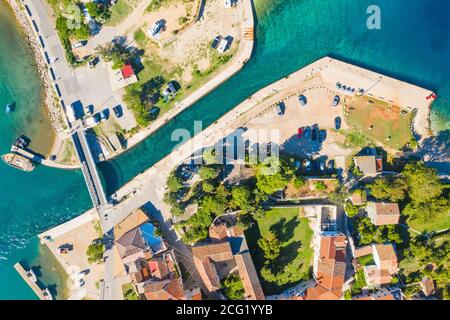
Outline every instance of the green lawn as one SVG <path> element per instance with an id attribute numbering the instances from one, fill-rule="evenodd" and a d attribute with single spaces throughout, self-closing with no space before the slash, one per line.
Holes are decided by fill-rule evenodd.
<path id="1" fill-rule="evenodd" d="M 386 146 L 399 150 L 408 143 L 412 143 L 412 136 L 410 127 L 412 119 L 412 114 L 408 113 L 402 116 L 400 107 L 391 104 L 371 97 L 364 96 L 352 99 L 349 103 L 350 108 L 347 117 L 347 121 L 352 130 L 359 132 L 364 136 L 368 137 Z M 374 101 L 372 105 L 368 100 Z"/>
<path id="2" fill-rule="evenodd" d="M 414 220 L 409 220 L 408 222 L 408 226 L 420 232 L 431 231 L 438 231 L 450 228 L 450 216 L 447 212 L 443 212 L 432 221 L 428 221 L 424 223 L 420 223 Z"/>
<path id="3" fill-rule="evenodd" d="M 135 290 L 133 285 L 130 283 L 129 283 L 122 286 L 123 295 L 125 300 L 138 300 L 138 296 Z"/>
<path id="4" fill-rule="evenodd" d="M 275 261 L 281 265 L 275 266 L 282 270 L 284 266 L 290 263 L 295 263 L 299 265 L 298 274 L 305 274 L 310 272 L 310 268 L 312 264 L 313 250 L 311 247 L 311 243 L 313 232 L 310 228 L 307 218 L 299 218 L 299 209 L 275 209 L 266 213 L 264 217 L 257 220 L 257 224 L 246 230 L 246 236 L 256 268 L 259 272 L 264 264 L 264 256 L 262 251 L 257 244 L 258 239 L 262 237 L 269 239 L 275 237 L 283 244 L 280 257 Z M 260 276 L 261 283 L 266 294 L 274 294 L 279 293 L 299 281 L 294 281 L 282 286 L 272 283 L 265 282 Z"/>
<path id="5" fill-rule="evenodd" d="M 122 22 L 131 13 L 133 9 L 131 5 L 129 4 L 128 0 L 118 0 L 118 1 L 115 5 L 111 7 L 111 16 L 109 20 L 107 21 L 106 25 L 111 26 L 115 26 Z"/>

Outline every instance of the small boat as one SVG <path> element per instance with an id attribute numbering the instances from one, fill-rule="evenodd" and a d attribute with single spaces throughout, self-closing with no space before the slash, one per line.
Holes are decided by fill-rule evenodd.
<path id="1" fill-rule="evenodd" d="M 8 114 L 10 114 L 12 111 L 12 106 L 11 104 L 7 104 L 5 109 L 5 113 Z"/>
<path id="2" fill-rule="evenodd" d="M 46 288 L 42 290 L 42 293 L 45 299 L 48 300 L 53 300 L 53 298 L 48 288 Z"/>
<path id="3" fill-rule="evenodd" d="M 16 139 L 13 145 L 20 148 L 26 148 L 28 146 L 28 142 L 24 136 L 21 136 L 17 138 Z"/>
<path id="4" fill-rule="evenodd" d="M 37 280 L 37 278 L 35 274 L 31 268 L 30 270 L 26 271 L 26 274 L 29 279 L 30 279 L 34 282 L 38 281 Z"/>
<path id="5" fill-rule="evenodd" d="M 2 156 L 2 160 L 8 165 L 15 168 L 26 172 L 30 172 L 34 170 L 35 166 L 32 161 L 22 156 L 13 153 L 9 153 Z"/>

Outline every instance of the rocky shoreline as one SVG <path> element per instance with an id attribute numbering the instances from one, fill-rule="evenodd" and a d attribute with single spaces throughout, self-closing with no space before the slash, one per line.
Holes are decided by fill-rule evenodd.
<path id="1" fill-rule="evenodd" d="M 38 73 L 43 85 L 44 90 L 43 103 L 47 114 L 54 130 L 57 134 L 63 132 L 65 129 L 65 125 L 61 119 L 64 119 L 64 115 L 61 107 L 60 106 L 48 72 L 48 67 L 45 61 L 39 44 L 27 17 L 22 3 L 18 0 L 7 0 L 6 2 L 8 3 L 13 11 L 17 21 L 21 27 L 27 40 L 27 42 L 34 55 Z"/>

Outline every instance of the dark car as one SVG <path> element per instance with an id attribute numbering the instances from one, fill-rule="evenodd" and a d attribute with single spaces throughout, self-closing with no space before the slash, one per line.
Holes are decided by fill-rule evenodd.
<path id="1" fill-rule="evenodd" d="M 325 162 L 324 161 L 320 161 L 319 166 L 320 171 L 323 172 L 325 171 Z"/>
<path id="2" fill-rule="evenodd" d="M 328 171 L 331 172 L 334 170 L 335 163 L 334 160 L 329 160 L 327 166 Z"/>
<path id="3" fill-rule="evenodd" d="M 307 104 L 307 99 L 304 95 L 300 95 L 299 97 L 299 101 L 302 106 L 308 105 Z"/>
<path id="4" fill-rule="evenodd" d="M 313 128 L 312 131 L 312 140 L 315 141 L 318 139 L 319 135 L 319 129 L 317 128 Z"/>
<path id="5" fill-rule="evenodd" d="M 337 95 L 336 95 L 333 100 L 332 106 L 334 107 L 338 105 L 340 101 L 340 97 Z"/>
<path id="6" fill-rule="evenodd" d="M 325 141 L 327 135 L 326 130 L 320 130 L 319 133 L 319 142 L 322 143 Z"/>
<path id="7" fill-rule="evenodd" d="M 122 106 L 120 105 L 116 105 L 118 106 L 113 107 L 113 111 L 116 117 L 118 118 L 122 117 L 123 113 Z"/>
<path id="8" fill-rule="evenodd" d="M 95 57 L 88 62 L 90 68 L 94 68 L 100 61 L 100 58 L 97 56 Z"/>
<path id="9" fill-rule="evenodd" d="M 341 126 L 342 121 L 340 117 L 336 117 L 335 120 L 335 129 L 338 130 L 342 127 Z"/>
<path id="10" fill-rule="evenodd" d="M 311 129 L 308 125 L 308 127 L 305 127 L 304 130 L 303 135 L 305 139 L 309 139 L 311 134 Z"/>
<path id="11" fill-rule="evenodd" d="M 222 38 L 221 36 L 216 36 L 213 41 L 212 40 L 211 47 L 212 49 L 216 49 Z"/>
<path id="12" fill-rule="evenodd" d="M 310 160 L 306 159 L 303 161 L 303 165 L 306 171 L 308 172 L 312 170 L 312 165 Z"/>

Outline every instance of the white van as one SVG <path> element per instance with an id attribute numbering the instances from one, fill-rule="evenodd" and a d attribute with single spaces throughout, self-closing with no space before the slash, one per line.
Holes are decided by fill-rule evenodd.
<path id="1" fill-rule="evenodd" d="M 228 47 L 228 40 L 224 38 L 224 40 L 223 38 L 219 44 L 218 49 L 217 49 L 219 53 L 223 54 L 226 51 Z"/>

